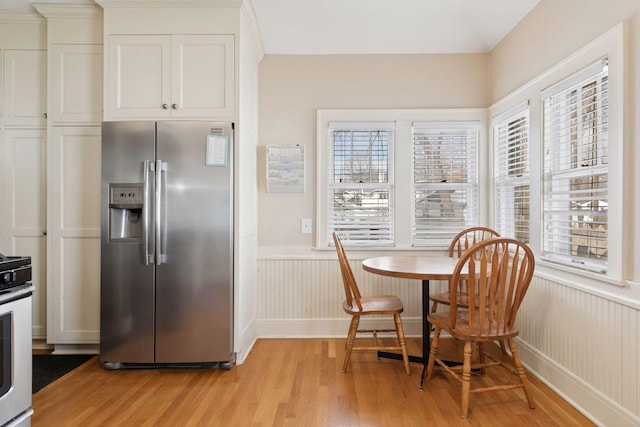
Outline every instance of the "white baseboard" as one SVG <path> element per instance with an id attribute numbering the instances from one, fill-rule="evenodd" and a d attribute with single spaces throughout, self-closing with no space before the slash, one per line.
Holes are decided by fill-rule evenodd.
<path id="1" fill-rule="evenodd" d="M 32 342 L 32 349 L 43 350 L 49 350 L 53 349 L 53 345 L 47 344 L 45 339 L 33 339 Z"/>
<path id="2" fill-rule="evenodd" d="M 345 338 L 349 327 L 350 318 L 342 319 L 292 319 L 270 320 L 257 320 L 257 338 Z M 406 337 L 422 337 L 422 324 L 420 318 L 402 318 L 403 326 Z M 361 328 L 374 329 L 393 328 L 392 320 L 386 319 L 372 318 L 362 318 L 360 324 Z"/>
<path id="3" fill-rule="evenodd" d="M 246 358 L 249 354 L 258 339 L 254 336 L 253 340 L 243 340 L 245 343 L 240 346 L 240 350 L 236 351 L 236 355 L 235 364 L 239 365 L 243 364 Z"/>
<path id="4" fill-rule="evenodd" d="M 518 351 L 523 363 L 527 369 L 596 424 L 601 426 L 636 427 L 640 425 L 640 418 L 629 411 L 545 355 L 521 340 L 517 338 Z"/>

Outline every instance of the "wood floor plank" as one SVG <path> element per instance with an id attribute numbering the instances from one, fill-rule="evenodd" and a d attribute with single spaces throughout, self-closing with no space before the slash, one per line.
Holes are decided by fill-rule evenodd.
<path id="1" fill-rule="evenodd" d="M 400 361 L 384 359 L 378 360 L 375 354 L 366 352 L 353 353 L 350 372 L 341 373 L 345 339 L 264 339 L 258 341 L 244 364 L 225 370 L 146 369 L 111 371 L 103 369 L 96 357 L 33 395 L 33 426 L 256 426 L 423 426 L 427 425 L 448 426 L 594 426 L 591 422 L 538 379 L 529 374 L 533 395 L 537 405 L 535 410 L 529 409 L 521 389 L 471 396 L 469 420 L 460 419 L 460 384 L 438 369 L 421 393 L 419 386 L 422 365 L 411 363 L 411 375 L 407 376 Z M 492 369 L 482 378 L 475 376 L 471 379 L 488 384 L 497 379 L 505 380 L 501 370 Z M 408 339 L 410 352 L 419 354 L 420 340 Z M 443 341 L 442 350 L 454 352 L 461 349 Z"/>

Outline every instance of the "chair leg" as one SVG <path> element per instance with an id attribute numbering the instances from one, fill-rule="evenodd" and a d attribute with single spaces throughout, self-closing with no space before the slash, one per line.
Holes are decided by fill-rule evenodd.
<path id="1" fill-rule="evenodd" d="M 469 404 L 470 387 L 471 373 L 471 366 L 472 344 L 470 341 L 466 341 L 464 345 L 464 356 L 462 378 L 462 413 L 461 417 L 466 420 L 468 416 Z"/>
<path id="2" fill-rule="evenodd" d="M 442 329 L 436 327 L 434 333 L 433 337 L 431 342 L 430 351 L 428 362 L 426 373 L 426 377 L 427 381 L 431 379 L 432 374 L 438 347 L 440 334 Z M 429 339 L 427 336 L 423 339 Z M 423 373 L 424 376 L 424 370 Z"/>
<path id="3" fill-rule="evenodd" d="M 347 372 L 350 363 L 350 359 L 352 351 L 355 341 L 356 334 L 359 323 L 359 315 L 353 315 L 351 320 L 349 329 L 347 337 L 345 358 L 344 359 L 342 372 Z"/>
<path id="4" fill-rule="evenodd" d="M 431 313 L 435 313 L 437 309 L 438 302 L 437 301 L 433 301 L 431 311 Z"/>
<path id="5" fill-rule="evenodd" d="M 405 369 L 408 376 L 412 372 L 410 371 L 408 355 L 403 327 L 400 315 L 398 314 L 394 314 L 394 320 L 396 328 L 397 335 L 403 358 Z"/>
<path id="6" fill-rule="evenodd" d="M 484 343 L 480 342 L 479 341 L 477 347 L 478 353 L 478 360 L 480 364 L 486 364 L 485 349 Z M 479 373 L 480 371 L 480 375 L 484 375 L 486 370 L 484 369 L 486 368 L 480 368 Z"/>
<path id="7" fill-rule="evenodd" d="M 507 355 L 506 347 L 505 344 L 504 340 L 499 340 L 499 344 L 503 355 Z"/>
<path id="8" fill-rule="evenodd" d="M 529 386 L 525 371 L 523 367 L 517 351 L 516 345 L 513 339 L 509 338 L 507 341 L 512 354 L 512 358 L 521 382 L 522 383 L 524 392 L 530 408 L 535 410 L 535 404 Z"/>

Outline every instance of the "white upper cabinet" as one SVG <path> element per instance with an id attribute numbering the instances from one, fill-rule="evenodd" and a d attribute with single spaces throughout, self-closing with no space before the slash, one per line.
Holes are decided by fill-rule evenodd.
<path id="1" fill-rule="evenodd" d="M 107 83 L 107 117 L 112 119 L 123 118 L 207 118 L 231 119 L 234 112 L 234 35 L 111 35 L 109 39 L 109 69 Z"/>
<path id="2" fill-rule="evenodd" d="M 50 118 L 54 124 L 81 124 L 100 123 L 102 119 L 102 106 L 103 50 L 102 45 L 80 44 L 53 44 L 51 55 L 52 64 L 51 69 L 51 91 L 53 99 L 51 106 Z"/>
<path id="3" fill-rule="evenodd" d="M 46 127 L 46 52 L 42 50 L 4 50 L 4 76 L 5 80 L 4 103 L 4 125 L 11 126 Z"/>

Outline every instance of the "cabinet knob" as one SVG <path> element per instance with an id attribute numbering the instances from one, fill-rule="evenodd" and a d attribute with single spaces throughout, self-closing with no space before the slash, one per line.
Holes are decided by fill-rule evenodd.
<path id="1" fill-rule="evenodd" d="M 168 104 L 164 103 L 166 104 L 162 104 L 162 108 L 164 109 L 168 109 Z"/>
<path id="2" fill-rule="evenodd" d="M 174 104 L 176 103 L 172 104 L 172 108 L 174 109 L 178 109 L 178 107 L 179 109 L 178 104 Z"/>
<path id="3" fill-rule="evenodd" d="M 43 118 L 47 118 L 47 113 L 45 113 L 47 112 L 43 113 Z"/>

